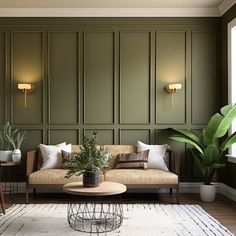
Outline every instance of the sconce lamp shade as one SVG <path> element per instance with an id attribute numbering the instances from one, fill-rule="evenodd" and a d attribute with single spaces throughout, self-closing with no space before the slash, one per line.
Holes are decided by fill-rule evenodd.
<path id="1" fill-rule="evenodd" d="M 174 93 L 178 90 L 182 88 L 182 84 L 178 83 L 174 83 L 176 84 L 170 84 L 166 85 L 165 90 L 169 93 Z"/>
<path id="2" fill-rule="evenodd" d="M 23 92 L 24 94 L 24 106 L 26 109 L 27 105 L 26 94 L 29 93 L 33 92 L 35 87 L 33 84 L 27 83 L 18 83 L 17 86 L 17 88 Z"/>
<path id="3" fill-rule="evenodd" d="M 33 86 L 32 84 L 26 83 L 19 83 L 17 86 L 18 89 L 23 90 L 32 90 Z"/>

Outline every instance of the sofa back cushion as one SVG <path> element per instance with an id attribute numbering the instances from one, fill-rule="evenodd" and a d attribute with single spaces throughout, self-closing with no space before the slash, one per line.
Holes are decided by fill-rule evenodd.
<path id="1" fill-rule="evenodd" d="M 80 152 L 80 149 L 81 145 L 72 145 L 72 153 L 77 152 L 75 153 Z"/>
<path id="2" fill-rule="evenodd" d="M 145 150 L 137 153 L 121 153 L 117 155 L 117 163 L 115 168 L 118 169 L 132 169 L 136 168 L 147 169 L 148 163 L 148 158 L 149 150 Z"/>
<path id="3" fill-rule="evenodd" d="M 108 165 L 108 169 L 114 169 L 117 163 L 117 158 L 118 154 L 123 153 L 136 153 L 137 151 L 137 146 L 131 145 L 104 145 L 104 148 L 109 152 L 110 156 L 110 160 Z"/>
<path id="4" fill-rule="evenodd" d="M 110 153 L 111 157 L 108 167 L 108 169 L 112 169 L 115 168 L 117 161 L 117 155 L 120 153 L 133 153 L 137 152 L 137 146 L 133 145 L 104 145 L 104 148 Z M 37 160 L 35 164 L 35 170 L 39 170 L 42 166 L 42 162 L 43 162 L 41 153 L 39 147 L 37 150 Z M 170 170 L 174 169 L 173 167 L 175 166 L 169 164 L 171 164 L 169 162 L 170 154 L 168 149 L 166 154 L 167 160 L 167 165 Z M 79 152 L 80 150 L 80 146 L 82 145 L 72 145 L 72 152 Z"/>

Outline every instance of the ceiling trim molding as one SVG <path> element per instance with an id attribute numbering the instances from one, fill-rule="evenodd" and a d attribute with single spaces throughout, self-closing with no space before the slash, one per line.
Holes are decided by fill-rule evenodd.
<path id="1" fill-rule="evenodd" d="M 236 4 L 236 0 L 224 0 L 218 7 L 218 11 L 220 16 L 221 16 L 227 11 L 235 4 Z"/>
<path id="2" fill-rule="evenodd" d="M 0 8 L 0 17 L 216 17 L 220 16 L 218 8 Z"/>

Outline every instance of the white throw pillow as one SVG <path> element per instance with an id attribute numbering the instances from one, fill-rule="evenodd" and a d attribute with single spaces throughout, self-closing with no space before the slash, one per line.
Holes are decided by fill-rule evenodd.
<path id="1" fill-rule="evenodd" d="M 149 150 L 148 161 L 148 169 L 155 169 L 168 170 L 167 166 L 165 162 L 165 158 L 166 150 L 168 145 L 167 144 L 161 145 L 149 145 L 138 141 L 137 150 L 138 152 L 142 151 Z"/>
<path id="2" fill-rule="evenodd" d="M 61 150 L 63 150 L 67 152 L 71 152 L 72 150 L 72 145 L 70 144 L 66 145 L 66 143 L 61 143 L 63 144 L 53 145 L 48 145 L 40 144 L 39 146 L 42 154 L 43 160 L 43 162 L 41 170 L 50 169 L 57 169 L 62 167 L 62 157 Z"/>

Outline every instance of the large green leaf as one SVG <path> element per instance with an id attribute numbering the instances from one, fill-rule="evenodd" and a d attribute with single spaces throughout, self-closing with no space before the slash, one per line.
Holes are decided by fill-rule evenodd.
<path id="1" fill-rule="evenodd" d="M 227 112 L 226 116 L 224 116 L 223 120 L 222 120 L 217 129 L 215 136 L 216 138 L 220 138 L 224 136 L 227 132 L 233 121 L 236 117 L 236 105 L 235 105 Z"/>
<path id="2" fill-rule="evenodd" d="M 225 166 L 225 164 L 221 163 L 215 163 L 213 164 L 212 164 L 211 168 L 213 168 L 217 169 L 221 168 Z"/>
<path id="3" fill-rule="evenodd" d="M 214 115 L 213 115 L 208 123 L 208 124 L 205 130 L 204 137 L 204 142 L 205 146 L 209 146 L 208 145 L 213 143 L 215 136 L 217 132 L 217 130 L 222 121 L 224 117 L 221 114 L 217 113 Z"/>
<path id="4" fill-rule="evenodd" d="M 170 137 L 170 138 L 177 141 L 187 143 L 193 146 L 202 154 L 203 154 L 203 151 L 201 147 L 195 142 L 191 139 L 187 137 L 184 135 L 179 134 L 175 134 Z"/>
<path id="5" fill-rule="evenodd" d="M 219 157 L 219 149 L 216 145 L 212 144 L 211 144 L 209 145 L 208 145 L 206 149 L 205 148 L 202 162 L 203 166 L 210 167 L 212 164 L 217 163 L 218 163 Z"/>
<path id="6" fill-rule="evenodd" d="M 221 144 L 220 149 L 222 152 L 231 146 L 235 143 L 236 143 L 236 132 L 235 132 L 231 135 Z"/>
<path id="7" fill-rule="evenodd" d="M 198 136 L 192 131 L 181 129 L 175 129 L 176 131 L 190 138 L 191 139 L 200 146 L 201 146 L 200 140 Z"/>
<path id="8" fill-rule="evenodd" d="M 227 105 L 221 108 L 220 111 L 223 116 L 226 116 L 231 109 L 233 105 L 232 104 L 228 104 L 230 105 Z"/>

